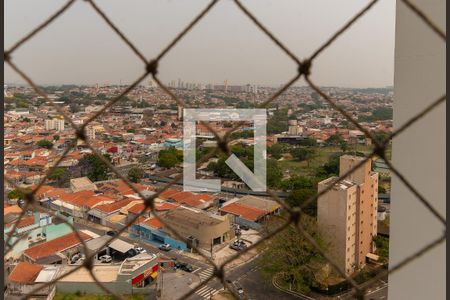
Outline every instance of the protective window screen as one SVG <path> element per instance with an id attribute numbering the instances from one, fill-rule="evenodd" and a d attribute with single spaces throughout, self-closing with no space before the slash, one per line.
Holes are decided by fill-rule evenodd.
<path id="1" fill-rule="evenodd" d="M 433 109 L 446 101 L 446 95 L 442 96 L 417 115 L 390 134 L 388 138 L 382 141 L 377 139 L 348 112 L 337 104 L 335 100 L 312 81 L 310 74 L 314 69 L 314 63 L 318 56 L 334 43 L 344 33 L 366 15 L 378 1 L 371 1 L 330 37 L 308 58 L 301 59 L 287 47 L 239 0 L 235 0 L 234 4 L 241 10 L 268 39 L 281 49 L 297 68 L 297 73 L 273 94 L 254 108 L 265 108 L 277 101 L 278 97 L 301 78 L 327 103 L 366 136 L 372 140 L 374 145 L 372 152 L 342 175 L 332 180 L 334 184 L 340 182 L 374 156 L 382 157 L 388 167 L 411 191 L 415 196 L 415 201 L 420 201 L 442 224 L 443 235 L 438 239 L 397 264 L 390 267 L 363 284 L 359 284 L 334 262 L 308 232 L 303 227 L 300 221 L 308 204 L 330 190 L 335 184 L 330 185 L 303 203 L 301 207 L 292 207 L 270 190 L 266 192 L 280 204 L 289 217 L 276 229 L 270 232 L 257 242 L 227 259 L 221 265 L 216 265 L 211 258 L 198 251 L 214 270 L 210 276 L 179 299 L 185 299 L 200 289 L 214 278 L 218 278 L 238 299 L 239 297 L 228 281 L 225 267 L 246 253 L 271 239 L 284 230 L 295 227 L 298 234 L 307 239 L 316 250 L 321 253 L 334 269 L 352 285 L 354 298 L 365 299 L 366 290 L 374 281 L 398 270 L 446 240 L 445 232 L 446 220 L 421 194 L 408 180 L 386 157 L 386 147 L 393 138 L 399 135 Z M 158 78 L 158 66 L 166 56 L 211 10 L 220 0 L 213 0 L 175 36 L 171 40 L 158 55 L 148 59 L 111 20 L 105 12 L 92 0 L 86 0 L 93 10 L 138 58 L 142 63 L 142 74 L 131 84 L 123 89 L 121 93 L 108 102 L 102 109 L 96 112 L 80 125 L 73 121 L 65 110 L 44 92 L 23 69 L 14 62 L 14 53 L 33 38 L 39 38 L 39 34 L 50 26 L 59 26 L 53 22 L 70 9 L 75 0 L 67 2 L 43 22 L 9 48 L 4 51 L 4 61 L 39 95 L 54 106 L 74 130 L 74 139 L 66 148 L 63 153 L 48 171 L 46 175 L 31 191 L 21 189 L 11 178 L 5 177 L 6 182 L 24 194 L 25 203 L 19 218 L 14 222 L 11 232 L 12 234 L 25 215 L 26 210 L 31 210 L 44 212 L 65 223 L 72 229 L 80 243 L 86 249 L 86 242 L 72 224 L 51 210 L 39 205 L 35 195 L 68 154 L 76 147 L 77 140 L 83 141 L 92 152 L 114 173 L 144 200 L 144 208 L 121 228 L 117 234 L 106 241 L 103 246 L 107 245 L 129 229 L 133 223 L 145 214 L 147 209 L 152 209 L 156 219 L 172 232 L 176 238 L 190 245 L 196 250 L 197 246 L 179 233 L 161 217 L 155 208 L 155 199 L 181 178 L 182 174 L 174 178 L 154 194 L 150 196 L 143 195 L 130 180 L 92 146 L 87 133 L 88 126 L 116 104 L 126 95 L 149 77 L 178 105 L 184 108 L 190 107 Z M 81 268 L 85 268 L 104 291 L 118 298 L 123 296 L 114 293 L 97 279 L 93 271 L 93 260 L 97 253 L 84 252 L 86 258 L 82 264 L 62 276 L 30 290 L 28 294 L 31 295 L 52 285 L 57 281 Z M 213 134 L 217 142 L 216 147 L 198 161 L 197 165 L 201 164 L 219 152 L 230 153 L 229 143 L 233 132 L 239 129 L 242 124 L 238 124 L 223 135 L 217 134 L 212 127 L 205 123 L 206 128 Z M 401 0 L 406 6 L 446 43 L 446 34 L 418 7 L 407 0 Z M 18 244 L 18 240 L 11 244 L 12 235 L 7 235 L 5 243 L 5 253 Z"/>

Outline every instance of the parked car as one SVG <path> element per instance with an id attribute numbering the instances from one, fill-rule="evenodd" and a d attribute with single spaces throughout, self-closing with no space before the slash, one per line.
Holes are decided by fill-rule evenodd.
<path id="1" fill-rule="evenodd" d="M 108 263 L 112 261 L 112 257 L 108 255 L 104 255 L 100 257 L 99 256 L 99 260 L 103 263 Z"/>
<path id="2" fill-rule="evenodd" d="M 172 248 L 170 244 L 161 244 L 158 248 L 161 250 L 166 251 L 170 251 Z"/>
<path id="3" fill-rule="evenodd" d="M 245 230 L 246 231 L 250 229 L 248 225 L 241 225 L 238 227 L 242 230 Z"/>
<path id="4" fill-rule="evenodd" d="M 127 257 L 133 257 L 137 255 L 138 253 L 135 249 L 131 249 L 129 250 L 128 250 L 126 254 L 127 254 Z"/>
<path id="5" fill-rule="evenodd" d="M 116 231 L 107 231 L 106 234 L 110 236 L 115 236 L 119 233 Z"/>
<path id="6" fill-rule="evenodd" d="M 138 253 L 147 253 L 147 252 L 144 248 L 140 247 L 135 247 L 135 251 Z"/>
<path id="7" fill-rule="evenodd" d="M 231 244 L 230 245 L 229 247 L 234 250 L 239 251 L 243 250 L 247 248 L 247 245 L 241 240 L 237 240 L 235 241 Z"/>
<path id="8" fill-rule="evenodd" d="M 77 262 L 81 257 L 82 256 L 78 253 L 74 255 L 71 257 L 71 263 L 73 264 Z"/>
<path id="9" fill-rule="evenodd" d="M 244 294 L 245 294 L 243 289 L 241 285 L 237 282 L 234 282 L 233 284 L 236 291 L 240 299 L 243 299 L 244 298 Z"/>
<path id="10" fill-rule="evenodd" d="M 189 272 L 193 272 L 193 270 L 194 270 L 192 266 L 186 263 L 179 263 L 179 268 L 184 271 Z"/>

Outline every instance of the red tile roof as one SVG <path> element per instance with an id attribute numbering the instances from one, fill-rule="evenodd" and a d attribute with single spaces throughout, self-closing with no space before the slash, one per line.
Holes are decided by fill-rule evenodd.
<path id="1" fill-rule="evenodd" d="M 4 216 L 9 215 L 7 214 L 12 214 L 14 213 L 19 214 L 23 211 L 22 210 L 18 205 L 10 205 L 6 206 L 5 204 L 4 209 Z"/>
<path id="2" fill-rule="evenodd" d="M 155 206 L 156 210 L 159 211 L 164 211 L 173 209 L 179 207 L 179 204 L 173 203 L 166 202 L 162 203 L 156 203 Z"/>
<path id="3" fill-rule="evenodd" d="M 162 227 L 162 223 L 157 219 L 154 217 L 150 218 L 149 218 L 143 222 L 144 224 L 154 228 L 160 228 Z"/>
<path id="4" fill-rule="evenodd" d="M 138 203 L 128 208 L 128 212 L 137 215 L 141 213 L 144 210 L 145 206 L 143 203 Z M 150 208 L 148 208 L 147 207 L 146 212 L 150 211 Z"/>
<path id="5" fill-rule="evenodd" d="M 220 209 L 221 211 L 229 213 L 240 216 L 242 218 L 251 221 L 255 221 L 266 214 L 266 212 L 262 210 L 255 208 L 250 207 L 242 204 L 236 203 L 232 203 L 230 204 L 225 206 Z"/>
<path id="6" fill-rule="evenodd" d="M 12 271 L 9 276 L 9 280 L 13 282 L 22 283 L 34 283 L 35 280 L 43 268 L 43 266 L 26 262 L 19 262 Z"/>
<path id="7" fill-rule="evenodd" d="M 173 195 L 179 193 L 180 191 L 174 189 L 170 189 L 170 188 L 166 190 L 161 193 L 158 197 L 158 198 L 163 199 L 165 200 L 169 198 Z"/>
<path id="8" fill-rule="evenodd" d="M 47 157 L 39 156 L 35 156 L 35 157 L 31 159 L 26 161 L 24 164 L 30 166 L 38 166 L 45 167 L 47 165 L 48 161 L 47 162 Z"/>
<path id="9" fill-rule="evenodd" d="M 188 198 L 194 195 L 193 193 L 187 191 L 183 191 L 172 195 L 168 198 L 170 198 L 178 202 L 182 202 L 183 200 Z"/>
<path id="10" fill-rule="evenodd" d="M 109 213 L 120 210 L 120 209 L 124 207 L 133 201 L 135 201 L 135 199 L 128 198 L 123 200 L 117 201 L 113 203 L 96 206 L 94 209 L 96 209 L 100 211 L 105 213 Z"/>
<path id="11" fill-rule="evenodd" d="M 35 197 L 38 198 L 39 198 L 51 190 L 55 189 L 54 187 L 46 185 L 44 185 L 40 187 L 35 193 Z"/>
<path id="12" fill-rule="evenodd" d="M 28 249 L 24 251 L 24 254 L 34 260 L 48 256 L 76 246 L 81 243 L 77 236 L 75 232 L 63 236 L 55 239 L 35 246 Z M 85 241 L 92 239 L 91 236 L 83 232 L 79 232 L 80 237 Z"/>
<path id="13" fill-rule="evenodd" d="M 16 227 L 19 228 L 23 228 L 34 224 L 35 222 L 34 216 L 23 216 L 19 222 L 18 222 Z M 14 226 L 15 221 L 12 222 L 7 224 L 4 226 L 8 228 Z"/>
<path id="14" fill-rule="evenodd" d="M 86 200 L 96 194 L 92 191 L 88 190 L 83 190 L 78 192 L 63 195 L 60 197 L 62 201 L 78 206 L 82 206 L 85 205 Z"/>

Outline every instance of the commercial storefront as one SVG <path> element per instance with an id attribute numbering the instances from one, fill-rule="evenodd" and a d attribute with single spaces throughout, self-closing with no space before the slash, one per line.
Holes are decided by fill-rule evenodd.
<path id="1" fill-rule="evenodd" d="M 132 279 L 132 283 L 133 287 L 140 288 L 144 287 L 153 282 L 156 280 L 158 274 L 159 268 L 158 264 L 155 264 L 154 266 L 148 269 L 144 270 L 144 272 L 139 274 L 133 278 Z"/>

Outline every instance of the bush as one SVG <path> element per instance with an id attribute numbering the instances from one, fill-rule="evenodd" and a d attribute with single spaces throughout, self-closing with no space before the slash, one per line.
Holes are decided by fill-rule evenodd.
<path id="1" fill-rule="evenodd" d="M 48 149 L 51 149 L 53 147 L 53 143 L 51 141 L 45 140 L 41 140 L 37 142 L 37 146 Z"/>

